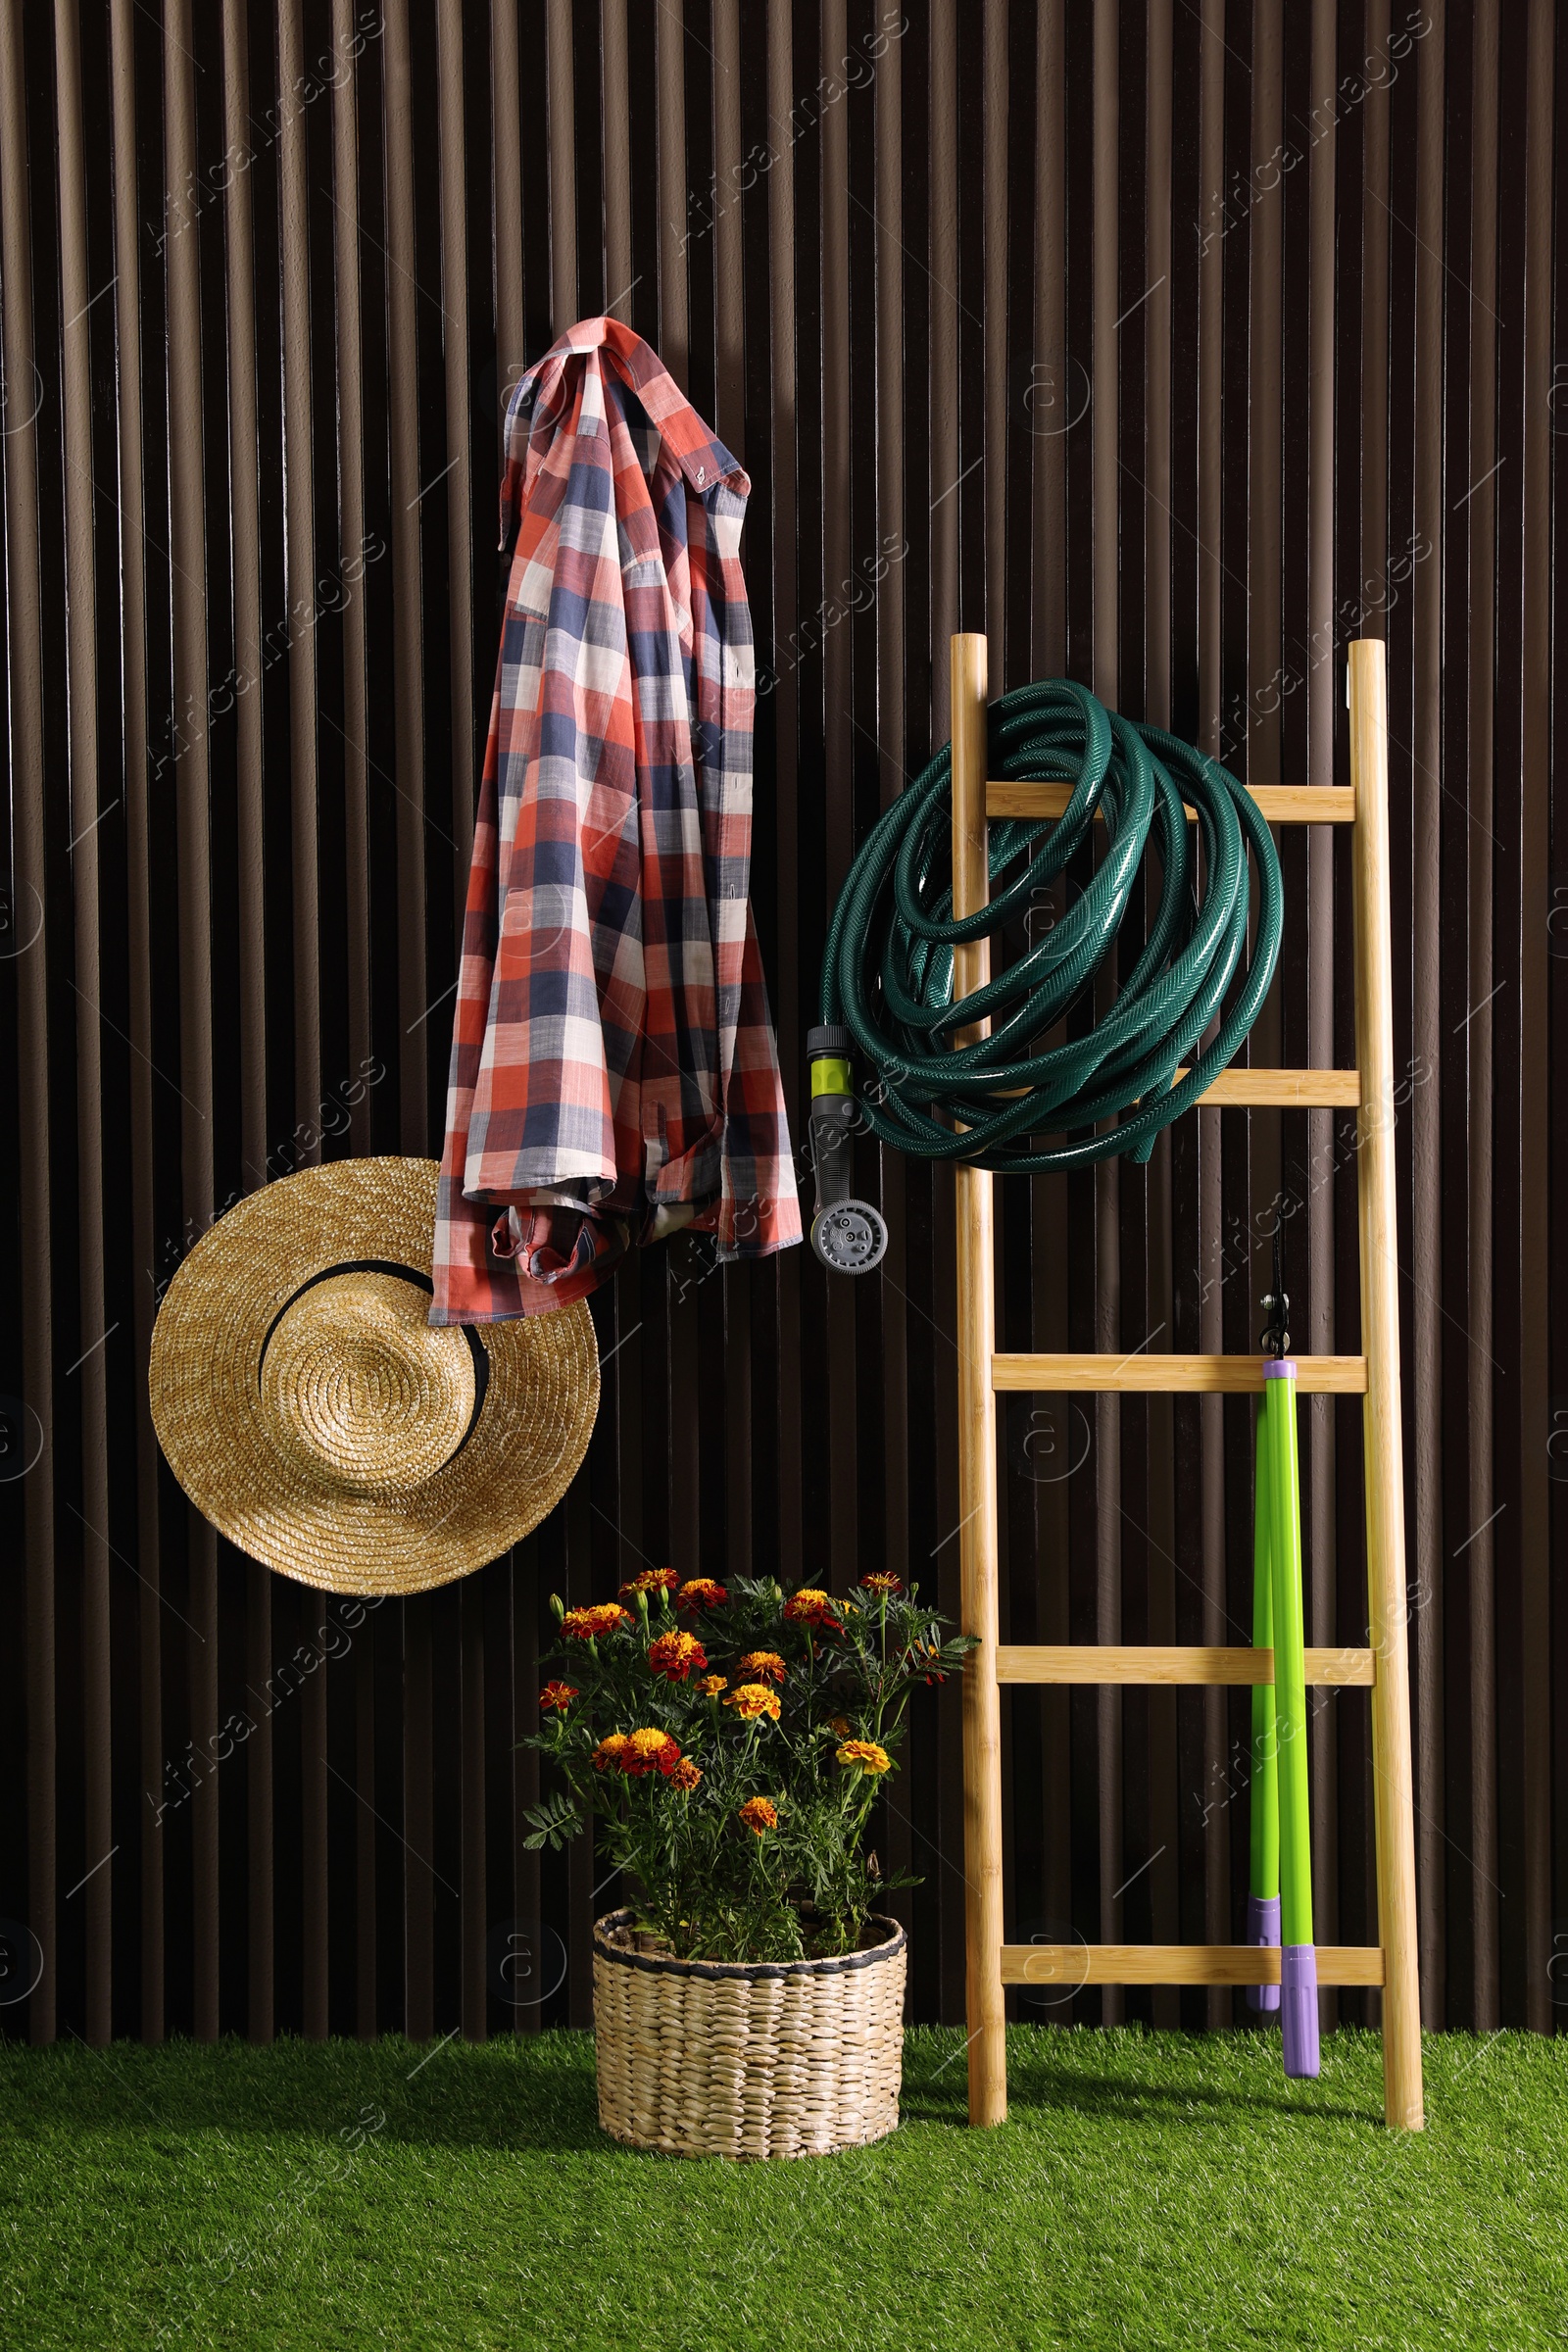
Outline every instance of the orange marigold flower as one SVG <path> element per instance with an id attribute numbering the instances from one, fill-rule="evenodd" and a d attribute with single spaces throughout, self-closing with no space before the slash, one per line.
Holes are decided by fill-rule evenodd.
<path id="1" fill-rule="evenodd" d="M 903 1591 L 903 1580 L 891 1572 L 874 1572 L 863 1577 L 860 1581 L 865 1591 L 888 1596 L 894 1595 Z"/>
<path id="2" fill-rule="evenodd" d="M 849 1718 L 842 1716 L 836 1716 L 830 1719 L 830 1727 L 842 1741 L 850 1736 L 851 1728 Z"/>
<path id="3" fill-rule="evenodd" d="M 568 1638 L 587 1641 L 610 1635 L 632 1622 L 630 1614 L 617 1603 L 605 1603 L 566 1610 L 562 1621 L 562 1633 Z"/>
<path id="4" fill-rule="evenodd" d="M 651 1593 L 659 1591 L 673 1592 L 679 1581 L 677 1573 L 672 1567 L 641 1571 L 632 1581 L 620 1585 L 619 1592 L 622 1598 L 644 1592 Z"/>
<path id="5" fill-rule="evenodd" d="M 681 1682 L 705 1670 L 708 1664 L 706 1652 L 693 1635 L 683 1631 L 673 1631 L 660 1636 L 650 1643 L 647 1662 L 653 1672 L 674 1682 Z"/>
<path id="6" fill-rule="evenodd" d="M 724 1703 L 733 1707 L 743 1719 L 752 1720 L 765 1715 L 776 1722 L 780 1715 L 780 1702 L 775 1691 L 760 1682 L 741 1685 L 729 1694 Z"/>
<path id="7" fill-rule="evenodd" d="M 703 1677 L 695 1687 L 704 1695 L 710 1698 L 715 1697 L 728 1688 L 727 1678 L 714 1672 Z"/>
<path id="8" fill-rule="evenodd" d="M 801 1587 L 784 1604 L 784 1614 L 786 1618 L 824 1630 L 839 1631 L 839 1620 L 835 1612 L 836 1605 L 824 1590 Z"/>
<path id="9" fill-rule="evenodd" d="M 667 1777 L 672 1774 L 681 1759 L 681 1748 L 670 1736 L 656 1728 L 645 1728 L 632 1732 L 619 1758 L 619 1769 L 628 1777 L 645 1777 L 656 1770 Z"/>
<path id="10" fill-rule="evenodd" d="M 672 1788 L 684 1792 L 696 1787 L 704 1777 L 702 1771 L 690 1757 L 682 1755 L 667 1775 Z"/>
<path id="11" fill-rule="evenodd" d="M 783 1684 L 787 1671 L 784 1659 L 774 1651 L 759 1650 L 745 1654 L 739 1661 L 739 1671 L 749 1680 Z"/>
<path id="12" fill-rule="evenodd" d="M 727 1603 L 728 1597 L 726 1589 L 711 1578 L 695 1578 L 682 1583 L 676 1595 L 676 1605 L 679 1610 L 694 1612 L 714 1608 Z"/>
<path id="13" fill-rule="evenodd" d="M 550 1680 L 539 1692 L 539 1703 L 542 1710 L 553 1710 L 564 1712 L 579 1693 L 577 1688 L 560 1680 Z"/>
<path id="14" fill-rule="evenodd" d="M 891 1758 L 885 1749 L 876 1742 L 858 1740 L 848 1740 L 837 1749 L 837 1761 L 842 1765 L 858 1769 L 862 1774 L 875 1777 L 885 1773 L 891 1768 Z"/>
<path id="15" fill-rule="evenodd" d="M 772 1800 L 762 1796 L 754 1796 L 739 1808 L 739 1819 L 759 1838 L 766 1832 L 777 1827 L 777 1812 Z"/>
<path id="16" fill-rule="evenodd" d="M 618 1767 L 622 1756 L 628 1744 L 627 1735 L 615 1732 L 602 1740 L 594 1749 L 591 1759 L 595 1769 L 602 1773 L 613 1767 Z"/>

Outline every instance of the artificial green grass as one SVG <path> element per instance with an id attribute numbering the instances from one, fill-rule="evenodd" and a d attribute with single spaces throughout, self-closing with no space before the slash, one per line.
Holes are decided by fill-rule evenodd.
<path id="1" fill-rule="evenodd" d="M 1320 2082 L 1287 2085 L 1275 2034 L 1172 2035 L 1024 2028 L 1009 2033 L 1010 2121 L 984 2135 L 965 2131 L 962 2035 L 921 2031 L 908 2035 L 902 2129 L 887 2143 L 831 2158 L 741 2167 L 650 2156 L 616 2147 L 597 2129 L 591 2039 L 574 2034 L 420 2049 L 403 2042 L 0 2050 L 0 2345 L 40 2352 L 63 2346 L 463 2347 L 586 2347 L 588 2352 L 925 2352 L 925 2347 L 1483 2346 L 1501 2352 L 1568 2342 L 1568 2039 L 1439 2037 L 1426 2041 L 1428 2132 L 1396 2137 L 1381 2128 L 1381 2044 L 1353 2032 L 1326 2038 Z"/>

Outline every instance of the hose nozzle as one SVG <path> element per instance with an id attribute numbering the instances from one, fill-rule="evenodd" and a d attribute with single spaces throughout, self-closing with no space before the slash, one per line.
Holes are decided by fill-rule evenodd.
<path id="1" fill-rule="evenodd" d="M 854 1275 L 868 1272 L 879 1263 L 887 1250 L 888 1231 L 880 1212 L 869 1202 L 853 1197 L 853 1144 L 857 1114 L 849 1057 L 850 1032 L 840 1025 L 823 1025 L 808 1030 L 807 1044 L 811 1073 L 810 1140 L 818 1201 L 810 1229 L 811 1248 L 819 1260 L 832 1271 Z"/>

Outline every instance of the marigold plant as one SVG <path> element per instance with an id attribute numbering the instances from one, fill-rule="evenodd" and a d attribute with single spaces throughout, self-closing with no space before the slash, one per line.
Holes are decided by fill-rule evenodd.
<path id="1" fill-rule="evenodd" d="M 944 1634 L 943 1620 L 897 1577 L 879 1572 L 843 1596 L 809 1586 L 788 1592 L 774 1580 L 686 1578 L 649 1571 L 622 1588 L 622 1601 L 567 1610 L 554 1601 L 563 1642 L 545 1664 L 569 1663 L 572 1680 L 550 1680 L 541 1692 L 540 1728 L 528 1740 L 556 1768 L 541 1802 L 529 1812 L 529 1845 L 559 1845 L 596 1821 L 603 1863 L 628 1875 L 638 1923 L 681 1956 L 778 1961 L 852 1951 L 864 1939 L 868 1915 L 910 1877 L 882 1878 L 866 1840 L 884 1780 L 896 1767 L 912 1694 L 958 1666 L 973 1641 Z"/>

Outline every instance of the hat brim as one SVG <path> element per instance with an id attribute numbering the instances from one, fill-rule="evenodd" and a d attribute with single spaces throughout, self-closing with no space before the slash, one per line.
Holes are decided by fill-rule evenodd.
<path id="1" fill-rule="evenodd" d="M 156 1318 L 149 1369 L 150 1407 L 160 1444 L 183 1491 L 210 1521 L 246 1554 L 311 1587 L 365 1596 L 412 1593 L 448 1583 L 498 1557 L 541 1521 L 562 1497 L 585 1455 L 597 1411 L 600 1386 L 597 1342 L 586 1302 L 476 1330 L 489 1362 L 482 1406 L 462 1447 L 424 1483 L 395 1496 L 359 1494 L 328 1483 L 283 1453 L 269 1435 L 258 1374 L 265 1343 L 278 1312 L 311 1278 L 351 1260 L 395 1261 L 429 1271 L 439 1170 L 433 1160 L 375 1156 L 328 1163 L 269 1184 L 226 1212 L 192 1249 L 174 1275 Z"/>

